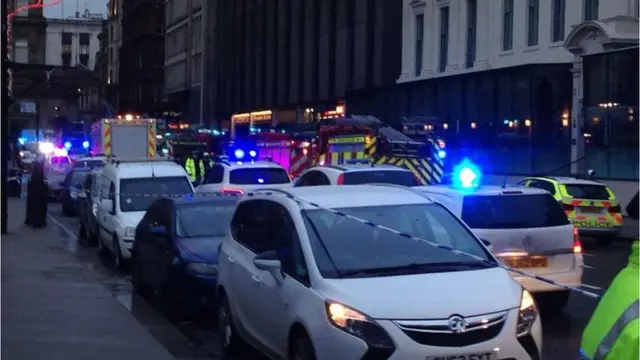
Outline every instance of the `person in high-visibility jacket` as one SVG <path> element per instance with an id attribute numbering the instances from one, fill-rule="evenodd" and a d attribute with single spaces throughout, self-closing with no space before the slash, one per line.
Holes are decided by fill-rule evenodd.
<path id="1" fill-rule="evenodd" d="M 196 169 L 195 162 L 194 158 L 190 156 L 186 159 L 184 167 L 189 177 L 191 182 L 195 182 L 196 180 Z"/>
<path id="2" fill-rule="evenodd" d="M 636 360 L 640 358 L 639 348 L 640 336 L 640 322 L 639 318 L 640 306 L 640 270 L 639 266 L 640 246 L 637 239 L 632 245 L 632 249 L 627 266 L 619 272 L 599 302 L 593 315 L 583 333 L 580 350 L 581 359 L 596 360 Z M 638 220 L 638 192 L 627 207 L 627 212 L 630 217 Z"/>

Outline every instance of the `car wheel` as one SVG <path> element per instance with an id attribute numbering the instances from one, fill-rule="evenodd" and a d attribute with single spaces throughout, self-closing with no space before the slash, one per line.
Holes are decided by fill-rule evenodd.
<path id="1" fill-rule="evenodd" d="M 145 299 L 149 299 L 149 298 L 153 297 L 154 291 L 153 287 L 144 281 L 142 277 L 142 267 L 140 263 L 134 259 L 133 262 L 132 281 L 134 290 L 136 294 Z"/>
<path id="2" fill-rule="evenodd" d="M 295 336 L 291 343 L 289 359 L 294 360 L 316 360 L 315 351 L 311 342 L 306 333 L 301 333 L 293 336 Z"/>
<path id="3" fill-rule="evenodd" d="M 114 237 L 114 254 L 113 258 L 115 267 L 120 270 L 126 270 L 128 264 L 127 263 L 126 259 L 123 257 L 119 241 L 118 239 Z"/>
<path id="4" fill-rule="evenodd" d="M 231 357 L 240 355 L 244 347 L 244 343 L 238 334 L 233 323 L 233 319 L 228 300 L 225 295 L 221 295 L 218 304 L 217 318 L 218 324 L 218 335 L 220 338 L 220 345 L 224 356 Z"/>
<path id="5" fill-rule="evenodd" d="M 100 257 L 105 258 L 109 257 L 109 256 L 111 253 L 109 248 L 105 245 L 103 240 L 98 236 L 98 252 Z"/>
<path id="6" fill-rule="evenodd" d="M 538 300 L 541 310 L 551 312 L 558 312 L 563 310 L 567 306 L 570 295 L 570 291 L 555 291 L 543 293 L 538 295 Z"/>

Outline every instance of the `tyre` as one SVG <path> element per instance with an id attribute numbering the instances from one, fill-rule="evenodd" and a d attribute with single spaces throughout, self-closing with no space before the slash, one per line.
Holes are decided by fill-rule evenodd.
<path id="1" fill-rule="evenodd" d="M 552 312 L 558 312 L 563 310 L 566 306 L 570 297 L 570 291 L 556 291 L 543 293 L 539 295 L 538 299 L 541 310 Z"/>
<path id="2" fill-rule="evenodd" d="M 154 296 L 154 291 L 153 287 L 146 283 L 142 277 L 142 268 L 140 262 L 133 259 L 132 264 L 133 269 L 132 270 L 132 281 L 134 290 L 136 294 L 145 299 L 148 299 Z"/>
<path id="3" fill-rule="evenodd" d="M 315 351 L 313 346 L 307 334 L 303 332 L 295 335 L 291 341 L 289 359 L 292 360 L 316 360 Z"/>
<path id="4" fill-rule="evenodd" d="M 102 239 L 98 236 L 98 240 L 97 242 L 98 248 L 98 252 L 100 257 L 105 258 L 109 257 L 111 255 L 111 251 L 110 250 L 104 243 Z"/>
<path id="5" fill-rule="evenodd" d="M 234 324 L 232 315 L 227 297 L 225 295 L 221 295 L 218 301 L 217 319 L 218 323 L 218 336 L 221 338 L 219 342 L 221 347 L 223 356 L 230 357 L 241 355 L 245 347 L 245 343 L 238 334 Z"/>

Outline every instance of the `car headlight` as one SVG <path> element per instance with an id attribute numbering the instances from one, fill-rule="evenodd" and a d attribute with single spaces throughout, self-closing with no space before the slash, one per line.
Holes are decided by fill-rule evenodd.
<path id="1" fill-rule="evenodd" d="M 371 347 L 390 350 L 389 355 L 395 348 L 392 340 L 386 331 L 374 320 L 363 314 L 355 310 L 336 302 L 326 302 L 326 311 L 329 322 L 335 327 L 363 340 Z"/>
<path id="2" fill-rule="evenodd" d="M 213 276 L 217 275 L 218 271 L 218 267 L 216 264 L 202 263 L 189 263 L 187 266 L 187 270 L 191 273 L 198 275 L 204 275 Z"/>
<path id="3" fill-rule="evenodd" d="M 518 320 L 516 330 L 516 335 L 519 336 L 527 335 L 529 332 L 538 315 L 538 310 L 532 295 L 527 290 L 523 289 L 522 293 L 521 302 L 519 310 Z"/>
<path id="4" fill-rule="evenodd" d="M 135 236 L 135 230 L 137 230 L 133 227 L 126 227 L 125 229 L 124 236 L 127 238 L 134 238 Z"/>

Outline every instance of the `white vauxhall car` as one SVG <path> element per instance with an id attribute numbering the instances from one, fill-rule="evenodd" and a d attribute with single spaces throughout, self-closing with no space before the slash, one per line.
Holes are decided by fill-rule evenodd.
<path id="1" fill-rule="evenodd" d="M 216 162 L 208 171 L 204 179 L 203 183 L 196 188 L 196 192 L 203 193 L 218 193 L 239 195 L 253 190 L 266 187 L 273 188 L 289 188 L 294 186 L 286 170 L 279 164 L 271 160 L 241 161 L 228 161 L 228 159 Z"/>
<path id="2" fill-rule="evenodd" d="M 443 206 L 430 200 L 420 192 L 392 185 L 356 185 L 352 186 L 316 186 L 287 189 L 265 189 L 252 192 L 241 198 L 232 219 L 229 236 L 223 240 L 219 256 L 218 303 L 218 320 L 223 351 L 230 356 L 240 351 L 246 341 L 273 359 L 326 360 L 351 360 L 374 359 L 403 360 L 413 359 L 442 360 L 446 359 L 469 360 L 539 359 L 542 347 L 541 323 L 533 297 L 504 270 L 497 266 L 497 261 L 483 243 L 457 218 Z M 442 247 L 434 247 L 346 217 L 341 214 L 347 214 L 437 243 Z M 452 252 L 451 248 L 462 250 L 480 259 Z M 337 210 L 338 214 L 317 208 L 310 203 Z"/>
<path id="3" fill-rule="evenodd" d="M 582 246 L 577 231 L 567 218 L 561 207 L 549 192 L 541 189 L 516 186 L 483 185 L 473 186 L 458 186 L 454 184 L 423 186 L 413 188 L 445 206 L 458 217 L 462 219 L 477 237 L 491 243 L 491 250 L 503 264 L 534 274 L 543 276 L 558 283 L 574 287 L 581 287 L 584 268 Z M 541 307 L 554 311 L 562 310 L 569 300 L 570 292 L 554 285 L 514 273 L 514 277 L 529 291 L 534 294 Z"/>

